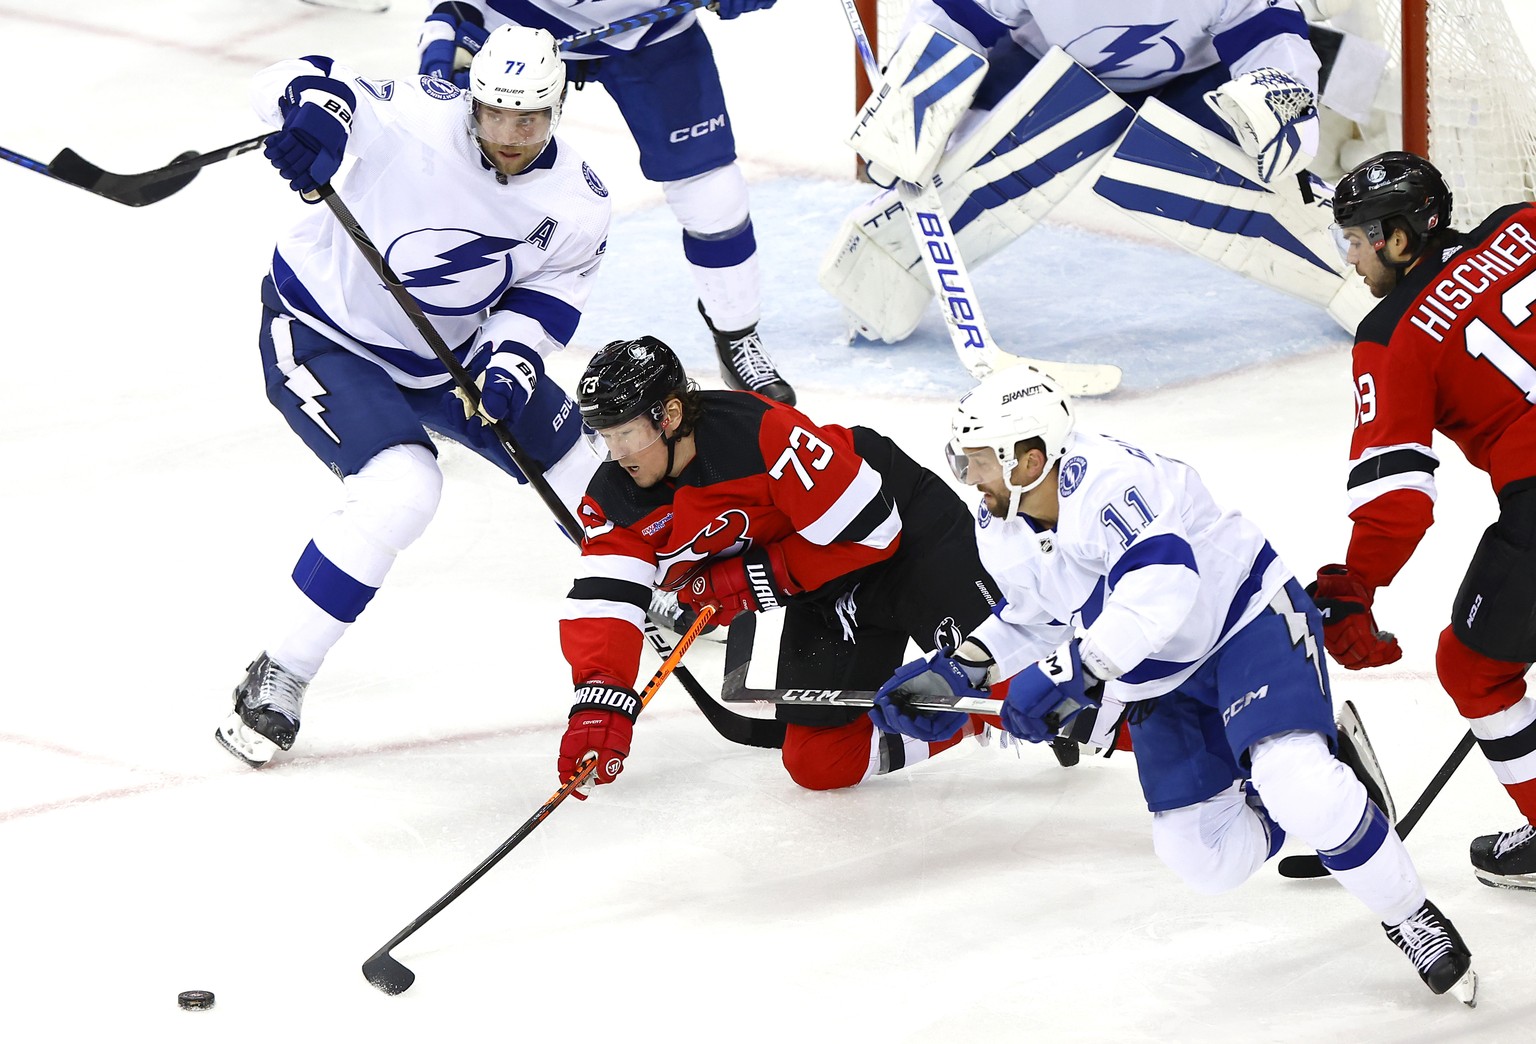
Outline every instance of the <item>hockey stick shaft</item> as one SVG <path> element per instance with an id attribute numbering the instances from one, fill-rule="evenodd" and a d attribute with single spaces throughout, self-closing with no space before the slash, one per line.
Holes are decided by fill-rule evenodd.
<path id="1" fill-rule="evenodd" d="M 598 41 L 636 29 L 672 19 L 703 7 L 715 7 L 715 0 L 678 0 L 672 3 L 616 20 L 598 28 L 561 39 L 560 44 L 564 50 Z"/>
<path id="2" fill-rule="evenodd" d="M 1057 379 L 1072 395 L 1102 395 L 1114 390 L 1121 380 L 1121 370 L 1109 364 L 1084 365 L 1023 358 L 1000 348 L 990 332 L 968 267 L 956 243 L 954 232 L 932 181 L 921 186 L 900 180 L 895 187 L 940 308 L 953 349 L 969 373 L 979 379 L 998 369 L 1020 364 L 1032 365 Z M 883 79 L 855 0 L 841 0 L 845 17 L 870 84 L 877 90 Z"/>
<path id="3" fill-rule="evenodd" d="M 1464 760 L 1476 742 L 1474 734 L 1469 730 L 1463 736 L 1413 805 L 1397 824 L 1395 829 L 1399 837 L 1404 840 L 1447 784 Z M 1287 857 L 1279 862 L 1278 871 L 1283 877 L 1301 879 L 1328 876 L 1328 871 L 1316 854 L 1306 854 Z"/>
<path id="4" fill-rule="evenodd" d="M 587 782 L 597 768 L 597 756 L 589 752 L 579 764 L 576 771 L 519 828 L 468 874 L 365 961 L 361 968 L 368 982 L 387 994 L 398 994 L 409 988 L 415 978 L 414 973 L 391 955 L 390 951 L 419 929 L 454 901 L 517 846 L 573 792 Z M 644 710 L 664 682 L 679 666 L 682 658 L 714 614 L 714 607 L 705 607 L 671 653 L 649 680 L 639 696 L 640 710 Z"/>
<path id="5" fill-rule="evenodd" d="M 422 337 L 475 409 L 479 406 L 479 392 L 472 377 L 451 351 L 352 213 L 329 184 L 316 190 Z M 776 747 L 782 744 L 782 729 L 776 742 L 772 722 L 767 723 L 721 708 L 686 668 L 677 672 L 681 683 L 714 728 L 729 741 L 753 746 Z M 573 544 L 581 545 L 581 530 L 571 512 L 554 491 L 537 462 L 528 457 L 506 425 L 498 421 L 490 427 Z M 672 650 L 655 625 L 647 619 L 644 630 L 646 639 L 664 660 Z"/>
<path id="6" fill-rule="evenodd" d="M 0 157 L 17 164 L 125 205 L 138 207 L 157 202 L 179 191 L 191 182 L 201 168 L 257 149 L 266 141 L 267 133 L 207 152 L 185 154 L 166 166 L 133 174 L 115 174 L 85 159 L 71 149 L 65 148 L 47 165 L 0 147 Z M 558 44 L 565 49 L 597 41 L 642 27 L 669 20 L 711 4 L 715 0 L 678 0 L 673 3 L 618 20 L 592 30 L 561 39 Z"/>

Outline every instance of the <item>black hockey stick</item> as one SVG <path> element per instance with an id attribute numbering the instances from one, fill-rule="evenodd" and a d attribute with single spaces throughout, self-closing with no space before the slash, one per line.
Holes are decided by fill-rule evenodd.
<path id="1" fill-rule="evenodd" d="M 1399 837 L 1405 839 L 1433 801 L 1443 789 L 1475 744 L 1475 737 L 1469 729 L 1464 735 L 1445 762 L 1430 781 L 1423 792 L 1408 812 L 1396 825 L 1396 831 Z M 1278 870 L 1281 876 L 1293 879 L 1308 879 L 1328 876 L 1328 872 L 1316 854 L 1305 854 L 1286 857 L 1279 861 Z"/>
<path id="2" fill-rule="evenodd" d="M 391 955 L 390 951 L 439 913 L 472 885 L 522 841 L 574 791 L 583 785 L 597 768 L 597 755 L 589 751 L 578 765 L 576 772 L 557 789 L 543 805 L 492 853 L 467 875 L 364 962 L 361 969 L 368 981 L 386 994 L 397 995 L 409 988 L 415 980 L 414 973 Z M 706 607 L 679 641 L 677 646 L 653 675 L 640 694 L 640 710 L 644 710 L 669 675 L 678 670 L 681 658 L 715 613 L 713 607 Z"/>
<path id="3" fill-rule="evenodd" d="M 202 167 L 255 150 L 266 140 L 265 134 L 205 153 L 193 151 L 183 153 L 166 166 L 135 174 L 118 174 L 110 172 L 86 160 L 71 149 L 65 148 L 47 165 L 47 172 L 57 179 L 125 205 L 137 207 L 155 203 L 177 192 L 191 182 Z"/>
<path id="4" fill-rule="evenodd" d="M 158 202 L 186 187 L 202 167 L 255 150 L 264 143 L 267 133 L 205 153 L 190 151 L 183 153 L 166 166 L 135 174 L 118 174 L 110 172 L 85 159 L 71 149 L 65 148 L 47 165 L 0 147 L 0 157 L 122 204 L 138 207 Z M 617 20 L 592 30 L 561 39 L 560 47 L 570 48 L 671 19 L 712 4 L 714 0 L 678 0 L 673 3 Z"/>
<path id="5" fill-rule="evenodd" d="M 315 194 L 326 204 L 457 385 L 474 409 L 479 409 L 479 391 L 469 373 L 457 359 L 340 197 L 329 184 L 320 187 Z M 746 745 L 776 748 L 782 746 L 783 730 L 781 725 L 774 736 L 774 723 L 736 714 L 717 704 L 685 668 L 679 668 L 678 678 L 713 727 L 727 740 Z M 569 539 L 579 547 L 582 532 L 570 511 L 550 486 L 540 466 L 526 454 L 505 424 L 496 422 L 489 425 Z M 652 622 L 647 620 L 645 637 L 664 660 L 671 653 L 666 641 Z"/>

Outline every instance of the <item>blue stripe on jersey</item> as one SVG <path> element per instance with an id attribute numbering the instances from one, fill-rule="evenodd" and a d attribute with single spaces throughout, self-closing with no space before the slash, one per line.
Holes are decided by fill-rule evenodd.
<path id="1" fill-rule="evenodd" d="M 1120 105 L 1111 116 L 1033 162 L 973 191 L 954 211 L 951 220 L 953 230 L 958 232 L 984 213 L 1044 185 L 1088 156 L 1110 147 L 1126 130 L 1134 118 L 1134 111 Z M 1037 106 L 975 167 L 1009 152 L 1102 97 L 1106 91 L 1078 66 L 1062 80 L 1048 91 Z M 1086 90 L 1091 80 L 1092 91 Z"/>
<path id="2" fill-rule="evenodd" d="M 1260 45 L 1279 36 L 1294 35 L 1309 40 L 1309 32 L 1306 20 L 1299 10 L 1272 7 L 1213 37 L 1213 43 L 1220 59 L 1229 67 Z"/>
<path id="3" fill-rule="evenodd" d="M 311 540 L 304 550 L 292 573 L 292 580 L 309 599 L 333 618 L 345 623 L 354 622 L 378 590 L 353 578 L 325 557 Z"/>
<path id="4" fill-rule="evenodd" d="M 1108 576 L 1108 583 L 1111 590 L 1126 573 L 1148 566 L 1161 565 L 1182 566 L 1199 575 L 1199 570 L 1191 547 L 1185 539 L 1170 533 L 1163 533 L 1135 542 L 1113 565 Z"/>
<path id="5" fill-rule="evenodd" d="M 1237 589 L 1232 599 L 1217 640 L 1217 644 L 1226 639 L 1253 599 L 1262 590 L 1264 574 L 1277 556 L 1267 540 L 1257 555 L 1248 575 Z M 1149 657 L 1121 677 L 1127 684 L 1140 684 L 1164 678 L 1182 671 L 1198 661 L 1161 661 Z"/>
<path id="6" fill-rule="evenodd" d="M 717 238 L 705 238 L 683 230 L 683 247 L 685 258 L 689 263 L 703 268 L 718 269 L 737 266 L 750 259 L 756 252 L 755 233 L 749 218 L 740 228 Z"/>
<path id="7" fill-rule="evenodd" d="M 581 317 L 581 312 L 571 305 L 555 297 L 530 288 L 514 286 L 493 307 L 492 312 L 503 311 L 512 311 L 527 317 L 539 323 L 549 337 L 563 346 L 570 343 Z"/>
<path id="8" fill-rule="evenodd" d="M 936 5 L 953 21 L 973 34 L 984 47 L 989 48 L 1010 32 L 1010 28 L 1007 24 L 995 19 L 972 0 L 935 0 Z"/>
<path id="9" fill-rule="evenodd" d="M 1368 801 L 1360 822 L 1347 840 L 1342 844 L 1330 850 L 1317 852 L 1321 861 L 1330 871 L 1340 871 L 1354 869 L 1362 865 L 1378 852 L 1384 843 L 1389 826 L 1386 816 L 1374 803 Z"/>
<path id="10" fill-rule="evenodd" d="M 274 251 L 271 278 L 286 305 L 315 319 L 344 334 L 380 360 L 415 378 L 447 377 L 446 371 L 436 358 L 424 358 L 404 348 L 374 344 L 358 338 L 342 325 L 329 316 L 304 286 L 280 254 Z M 463 362 L 470 349 L 476 346 L 475 338 L 471 339 L 452 351 Z"/>
<path id="11" fill-rule="evenodd" d="M 921 92 L 913 99 L 914 115 L 914 138 L 920 138 L 923 123 L 929 108 L 955 90 L 963 80 L 985 66 L 985 60 L 966 49 L 968 54 L 958 65 Z M 910 83 L 934 63 L 960 46 L 941 37 L 932 37 L 905 82 Z"/>
<path id="12" fill-rule="evenodd" d="M 324 76 L 329 77 L 331 74 L 333 66 L 333 59 L 326 56 L 318 55 L 305 55 L 300 60 L 308 62 L 316 67 Z"/>

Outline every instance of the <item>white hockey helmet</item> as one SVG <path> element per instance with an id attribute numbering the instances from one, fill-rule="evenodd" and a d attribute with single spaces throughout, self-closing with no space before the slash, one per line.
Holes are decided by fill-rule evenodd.
<path id="1" fill-rule="evenodd" d="M 566 88 L 566 72 L 556 39 L 545 29 L 508 24 L 493 30 L 470 64 L 469 79 L 472 110 L 484 106 L 527 112 L 550 110 L 547 137 L 553 137 L 560 115 Z M 472 114 L 472 127 L 477 137 L 488 139 L 486 122 Z"/>
<path id="2" fill-rule="evenodd" d="M 945 452 L 954 473 L 961 482 L 973 485 L 986 477 L 976 474 L 968 449 L 991 449 L 1010 495 L 1005 521 L 1017 515 L 1022 496 L 1040 484 L 1063 454 L 1074 425 L 1074 413 L 1070 398 L 1051 377 L 1032 366 L 1017 365 L 991 373 L 961 399 L 952 418 L 952 433 Z M 1015 486 L 1011 479 L 1017 463 L 1017 444 L 1032 438 L 1042 439 L 1046 460 L 1040 476 L 1026 486 Z"/>

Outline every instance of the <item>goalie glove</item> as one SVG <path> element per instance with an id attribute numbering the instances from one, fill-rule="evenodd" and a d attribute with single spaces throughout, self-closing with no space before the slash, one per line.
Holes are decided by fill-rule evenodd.
<path id="1" fill-rule="evenodd" d="M 1267 67 L 1243 74 L 1204 96 L 1207 104 L 1230 125 L 1238 143 L 1257 163 L 1259 179 L 1268 184 L 1300 171 L 1316 156 L 1319 140 L 1319 125 L 1315 94 L 1305 84 L 1278 69 Z"/>
<path id="2" fill-rule="evenodd" d="M 884 71 L 885 83 L 876 85 L 846 142 L 870 163 L 871 177 L 889 177 L 920 184 L 928 181 L 938 165 L 952 131 L 968 109 L 987 67 L 986 59 L 959 42 L 926 25 L 919 25 L 903 40 Z"/>

